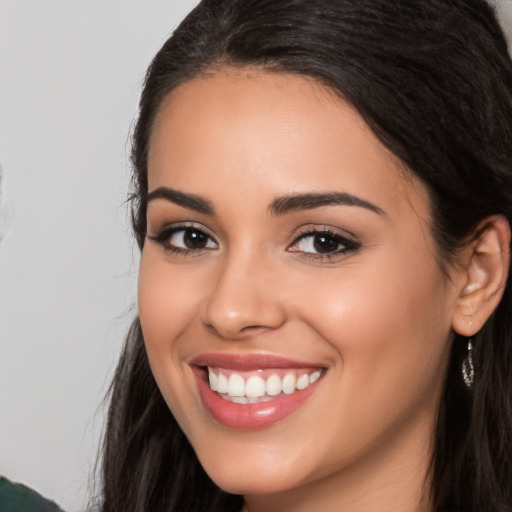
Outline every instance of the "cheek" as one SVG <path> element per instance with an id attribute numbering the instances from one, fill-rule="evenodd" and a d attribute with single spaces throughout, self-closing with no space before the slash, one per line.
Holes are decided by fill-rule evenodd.
<path id="1" fill-rule="evenodd" d="M 340 388 L 343 401 L 370 400 L 380 407 L 379 402 L 387 393 L 396 397 L 403 395 L 404 400 L 414 400 L 419 398 L 418 393 L 427 392 L 436 381 L 440 385 L 450 338 L 450 319 L 445 280 L 437 264 L 433 259 L 397 258 L 395 254 L 386 260 L 384 253 L 379 259 L 379 265 L 354 265 L 335 276 L 303 284 L 303 302 L 295 304 L 301 316 L 328 342 L 342 363 L 334 367 L 343 383 Z"/>
<path id="2" fill-rule="evenodd" d="M 171 265 L 151 248 L 147 250 L 144 248 L 139 271 L 138 288 L 138 310 L 148 350 L 161 349 L 172 347 L 170 343 L 175 341 L 197 313 L 200 303 L 199 288 L 193 284 L 202 279 L 201 273 L 192 271 Z"/>
<path id="3" fill-rule="evenodd" d="M 372 269 L 366 266 L 359 271 L 354 267 L 339 279 L 330 278 L 309 287 L 305 283 L 300 308 L 302 318 L 330 345 L 333 363 L 329 377 L 333 392 L 329 408 L 332 419 L 332 438 L 337 439 L 344 438 L 353 442 L 345 443 L 327 443 L 323 446 L 325 459 L 336 465 L 341 459 L 348 463 L 370 450 L 389 435 L 416 428 L 418 424 L 431 424 L 435 417 L 448 355 L 451 323 L 447 320 L 444 280 L 435 264 L 419 274 L 415 265 L 401 266 L 400 262 L 386 267 L 383 260 L 381 267 Z"/>
<path id="4" fill-rule="evenodd" d="M 204 273 L 190 266 L 186 268 L 172 265 L 162 257 L 161 251 L 150 247 L 144 247 L 139 271 L 138 292 L 138 310 L 146 349 L 152 373 L 165 401 L 185 433 L 193 430 L 191 410 L 198 408 L 197 398 L 192 392 L 194 385 L 194 377 L 186 361 L 182 356 L 187 346 L 185 333 L 198 319 L 198 314 L 204 290 L 207 286 L 208 280 Z"/>
<path id="5" fill-rule="evenodd" d="M 179 377 L 183 364 L 179 357 L 181 335 L 193 320 L 198 308 L 198 298 L 194 292 L 195 287 L 191 286 L 190 277 L 186 272 L 181 272 L 167 262 L 152 248 L 145 248 L 143 252 L 139 271 L 138 290 L 138 310 L 147 353 L 153 374 L 164 396 L 170 405 L 174 400 L 175 391 L 180 389 L 183 385 Z"/>

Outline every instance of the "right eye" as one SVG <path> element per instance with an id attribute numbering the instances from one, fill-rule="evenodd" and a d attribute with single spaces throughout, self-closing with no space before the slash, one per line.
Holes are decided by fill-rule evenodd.
<path id="1" fill-rule="evenodd" d="M 169 245 L 179 248 L 194 250 L 209 248 L 216 248 L 216 243 L 205 233 L 199 229 L 189 228 L 178 229 L 170 235 L 168 241 Z"/>
<path id="2" fill-rule="evenodd" d="M 171 226 L 160 231 L 155 235 L 148 238 L 161 245 L 167 250 L 178 253 L 190 253 L 199 252 L 204 250 L 217 249 L 218 245 L 216 241 L 204 231 L 196 227 L 190 226 Z"/>

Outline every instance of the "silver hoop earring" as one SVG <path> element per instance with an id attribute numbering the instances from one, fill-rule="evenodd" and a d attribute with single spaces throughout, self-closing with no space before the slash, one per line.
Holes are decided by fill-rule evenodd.
<path id="1" fill-rule="evenodd" d="M 472 355 L 472 346 L 471 339 L 468 340 L 467 354 L 465 358 L 462 363 L 462 374 L 465 385 L 469 388 L 471 388 L 473 384 L 474 380 L 474 367 Z"/>

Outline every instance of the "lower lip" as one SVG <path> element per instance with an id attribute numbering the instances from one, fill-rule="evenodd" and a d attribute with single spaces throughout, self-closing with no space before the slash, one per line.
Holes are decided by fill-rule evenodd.
<path id="1" fill-rule="evenodd" d="M 220 397 L 217 393 L 213 392 L 203 377 L 203 371 L 197 367 L 194 371 L 202 400 L 207 410 L 216 421 L 229 428 L 246 430 L 263 428 L 274 424 L 290 415 L 302 406 L 315 390 L 321 379 L 304 389 L 289 395 L 276 398 L 270 401 L 252 404 L 237 404 Z"/>

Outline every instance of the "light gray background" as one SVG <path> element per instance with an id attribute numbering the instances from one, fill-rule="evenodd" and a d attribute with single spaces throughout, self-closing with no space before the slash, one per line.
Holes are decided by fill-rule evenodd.
<path id="1" fill-rule="evenodd" d="M 136 112 L 141 80 L 149 60 L 197 0 L 0 0 L 0 160 L 4 175 L 4 193 L 1 200 L 9 205 L 11 219 L 6 228 L 4 203 L 1 231 L 6 235 L 0 247 L 0 473 L 14 480 L 27 483 L 71 512 L 84 510 L 103 417 L 100 403 L 108 385 L 127 326 L 134 312 L 137 250 L 133 251 L 125 201 L 128 185 L 128 134 Z"/>
<path id="2" fill-rule="evenodd" d="M 132 245 L 125 200 L 128 183 L 128 135 L 135 113 L 142 75 L 151 57 L 196 0 L 0 0 L 0 161 L 4 172 L 1 221 L 4 238 L 0 249 L 0 474 L 28 484 L 59 503 L 69 512 L 84 510 L 104 414 L 99 405 L 108 385 L 127 325 L 134 314 L 137 254 Z M 499 0 L 508 33 L 512 34 L 512 0 Z"/>

